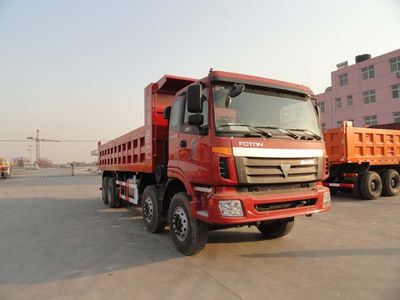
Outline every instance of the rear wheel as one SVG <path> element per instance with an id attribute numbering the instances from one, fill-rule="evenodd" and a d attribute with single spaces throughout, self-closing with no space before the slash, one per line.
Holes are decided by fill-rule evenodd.
<path id="1" fill-rule="evenodd" d="M 294 224 L 294 218 L 289 218 L 291 219 L 283 219 L 268 221 L 261 222 L 261 224 L 257 226 L 258 229 L 264 237 L 268 239 L 272 239 L 279 238 L 285 236 L 290 233 L 290 232 L 293 228 Z"/>
<path id="2" fill-rule="evenodd" d="M 154 233 L 158 232 L 164 229 L 166 223 L 162 219 L 162 215 L 161 204 L 160 206 L 158 191 L 155 185 L 150 185 L 145 188 L 143 193 L 142 200 L 142 211 L 144 223 L 148 231 Z"/>
<path id="3" fill-rule="evenodd" d="M 377 173 L 373 171 L 368 171 L 361 177 L 360 184 L 360 192 L 362 197 L 367 200 L 370 200 L 379 198 L 382 192 L 382 182 L 381 178 L 378 173 Z"/>
<path id="4" fill-rule="evenodd" d="M 115 180 L 111 177 L 109 177 L 108 180 L 108 186 L 107 193 L 108 203 L 109 207 L 113 208 L 117 208 L 120 206 L 120 202 L 121 202 L 118 196 L 116 184 Z"/>
<path id="5" fill-rule="evenodd" d="M 107 190 L 108 186 L 107 187 L 108 181 L 108 177 L 103 177 L 102 180 L 102 200 L 105 205 L 109 204 L 108 203 L 108 194 Z"/>
<path id="6" fill-rule="evenodd" d="M 400 176 L 398 172 L 396 170 L 392 169 L 387 169 L 389 170 L 385 170 L 382 174 L 382 194 L 386 196 L 392 196 L 397 195 L 400 191 Z"/>
<path id="7" fill-rule="evenodd" d="M 169 209 L 168 221 L 169 221 L 170 230 L 173 241 L 178 251 L 185 255 L 192 255 L 204 248 L 207 242 L 208 236 L 208 224 L 198 220 L 194 219 L 190 211 L 188 195 L 184 192 L 181 192 L 173 195 Z"/>

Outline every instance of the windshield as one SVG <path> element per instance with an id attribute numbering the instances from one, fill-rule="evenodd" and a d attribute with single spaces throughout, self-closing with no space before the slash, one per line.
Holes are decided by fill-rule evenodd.
<path id="1" fill-rule="evenodd" d="M 316 111 L 308 97 L 257 89 L 246 86 L 244 91 L 239 95 L 229 100 L 227 96 L 232 84 L 217 84 L 213 86 L 213 92 L 215 119 L 216 130 L 220 133 L 249 132 L 252 128 L 259 128 L 271 133 L 275 136 L 281 135 L 290 136 L 287 131 L 288 129 L 292 133 L 292 137 L 303 132 L 309 135 L 320 136 L 321 134 L 317 115 Z"/>

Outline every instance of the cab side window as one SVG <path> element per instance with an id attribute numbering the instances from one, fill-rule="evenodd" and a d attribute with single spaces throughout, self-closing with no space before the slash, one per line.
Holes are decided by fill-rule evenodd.
<path id="1" fill-rule="evenodd" d="M 185 105 L 185 109 L 183 122 L 182 129 L 181 131 L 188 134 L 201 135 L 207 135 L 208 131 L 208 88 L 203 88 L 202 93 L 203 107 L 203 111 L 202 113 L 204 117 L 204 121 L 200 128 L 196 126 L 190 125 L 188 124 L 188 120 L 189 116 L 195 114 L 193 113 L 189 113 L 187 110 L 187 105 Z"/>
<path id="2" fill-rule="evenodd" d="M 170 127 L 170 131 L 177 132 L 179 132 L 182 122 L 183 111 L 186 97 L 184 96 L 186 95 L 182 95 L 178 96 L 171 109 Z"/>

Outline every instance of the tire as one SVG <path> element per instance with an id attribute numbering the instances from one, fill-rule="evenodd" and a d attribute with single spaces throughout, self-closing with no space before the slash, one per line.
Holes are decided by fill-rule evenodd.
<path id="1" fill-rule="evenodd" d="M 385 196 L 394 196 L 400 193 L 400 176 L 399 174 L 396 170 L 392 169 L 388 169 L 383 172 L 381 177 L 382 179 L 382 194 Z"/>
<path id="2" fill-rule="evenodd" d="M 360 192 L 363 199 L 367 200 L 371 200 L 379 198 L 382 192 L 382 182 L 381 178 L 378 173 L 372 171 L 368 171 L 361 177 L 360 184 Z"/>
<path id="3" fill-rule="evenodd" d="M 294 218 L 289 218 L 291 219 L 282 219 L 270 221 L 266 221 L 262 222 L 257 227 L 261 234 L 267 239 L 274 239 L 279 238 L 285 236 L 290 233 L 293 228 L 294 224 Z"/>
<path id="4" fill-rule="evenodd" d="M 120 205 L 120 200 L 118 196 L 116 184 L 114 179 L 112 178 L 114 177 L 109 177 L 108 179 L 107 190 L 108 206 L 111 208 L 118 208 Z"/>
<path id="5" fill-rule="evenodd" d="M 149 232 L 154 233 L 159 232 L 164 229 L 165 225 L 165 221 L 163 220 L 161 203 L 159 201 L 159 196 L 158 191 L 155 185 L 150 185 L 145 188 L 143 193 L 142 200 L 142 212 L 144 223 L 146 227 Z"/>
<path id="6" fill-rule="evenodd" d="M 107 190 L 108 186 L 108 177 L 103 177 L 102 180 L 102 200 L 105 205 L 108 205 L 108 194 Z"/>
<path id="7" fill-rule="evenodd" d="M 171 236 L 176 247 L 179 252 L 187 256 L 195 254 L 204 248 L 208 239 L 208 224 L 193 218 L 189 205 L 189 198 L 185 192 L 179 192 L 173 196 L 170 204 L 168 218 Z"/>

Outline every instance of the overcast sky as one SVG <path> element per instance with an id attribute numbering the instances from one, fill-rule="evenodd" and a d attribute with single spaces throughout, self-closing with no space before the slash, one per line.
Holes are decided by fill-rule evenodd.
<path id="1" fill-rule="evenodd" d="M 143 125 L 143 89 L 149 82 L 156 81 L 165 73 L 198 78 L 206 76 L 210 68 L 273 78 L 308 85 L 316 93 L 322 92 L 330 83 L 330 72 L 334 70 L 336 63 L 347 60 L 352 64 L 356 54 L 370 53 L 375 56 L 400 48 L 400 0 L 362 1 L 161 1 L 50 1 L 0 1 L 0 139 L 24 139 L 40 128 L 42 137 L 60 139 L 96 139 L 107 140 Z M 42 145 L 42 156 L 60 162 L 75 160 L 91 161 L 90 152 L 97 144 L 47 143 Z M 0 143 L 0 156 L 28 156 L 27 143 Z"/>

